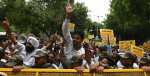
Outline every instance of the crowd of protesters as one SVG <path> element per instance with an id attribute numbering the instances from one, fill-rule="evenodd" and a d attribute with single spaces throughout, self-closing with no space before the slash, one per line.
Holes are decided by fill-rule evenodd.
<path id="1" fill-rule="evenodd" d="M 95 42 L 91 42 L 87 43 L 88 42 L 83 42 L 84 38 L 84 33 L 81 31 L 75 31 L 74 34 L 73 39 L 70 33 L 69 26 L 71 15 L 72 14 L 74 10 L 70 4 L 69 3 L 66 7 L 66 16 L 65 21 L 62 28 L 63 38 L 63 40 L 61 44 L 56 44 L 58 45 L 53 46 L 54 43 L 56 43 L 57 37 L 57 32 L 53 35 L 50 42 L 46 45 L 41 45 L 38 39 L 33 35 L 31 35 L 26 38 L 26 42 L 23 44 L 18 41 L 12 32 L 9 26 L 9 22 L 6 17 L 4 23 L 3 21 L 3 26 L 4 26 L 7 32 L 8 36 L 10 40 L 8 40 L 5 42 L 1 42 L 0 53 L 0 59 L 1 59 L 0 63 L 0 67 L 3 68 L 13 68 L 13 72 L 16 73 L 25 68 L 33 68 L 62 69 L 76 69 L 79 73 L 83 72 L 84 69 L 90 69 L 92 73 L 93 72 L 96 72 L 94 71 L 101 73 L 105 69 L 142 69 L 145 71 L 150 71 L 150 62 L 149 55 L 145 52 L 143 53 L 143 57 L 139 60 L 135 54 L 129 51 L 127 52 L 123 52 L 119 51 L 118 46 L 114 47 L 111 47 L 109 43 L 109 34 L 107 40 L 109 45 L 105 46 L 95 46 Z"/>

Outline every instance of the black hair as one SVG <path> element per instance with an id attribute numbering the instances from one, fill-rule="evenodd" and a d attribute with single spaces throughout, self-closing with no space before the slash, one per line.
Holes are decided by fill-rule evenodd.
<path id="1" fill-rule="evenodd" d="M 4 50 L 0 50 L 2 51 L 4 51 L 0 53 L 0 59 L 2 59 L 3 58 L 5 54 Z"/>
<path id="2" fill-rule="evenodd" d="M 80 31 L 76 31 L 75 30 L 74 35 L 77 34 L 81 37 L 82 41 L 84 38 L 84 32 Z"/>
<path id="3" fill-rule="evenodd" d="M 103 46 L 101 46 L 97 48 L 101 51 L 99 52 L 107 51 L 107 49 Z"/>
<path id="4" fill-rule="evenodd" d="M 110 48 L 115 48 L 116 50 L 116 47 L 114 46 Z"/>
<path id="5" fill-rule="evenodd" d="M 55 58 L 56 56 L 57 55 L 53 52 L 50 52 L 47 54 L 53 54 L 54 56 Z"/>
<path id="6" fill-rule="evenodd" d="M 108 56 L 104 56 L 104 58 L 106 58 L 108 62 L 109 67 L 110 66 L 114 66 L 114 64 L 115 64 L 113 59 L 112 58 Z"/>

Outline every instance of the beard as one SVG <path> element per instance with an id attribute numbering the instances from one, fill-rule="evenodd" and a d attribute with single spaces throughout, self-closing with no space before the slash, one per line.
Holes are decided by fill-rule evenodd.
<path id="1" fill-rule="evenodd" d="M 30 53 L 36 49 L 33 47 L 26 46 L 26 50 L 29 54 Z"/>

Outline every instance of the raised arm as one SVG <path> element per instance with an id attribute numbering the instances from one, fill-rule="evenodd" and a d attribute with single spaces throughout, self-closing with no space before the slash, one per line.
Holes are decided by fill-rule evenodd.
<path id="1" fill-rule="evenodd" d="M 89 52 L 89 44 L 85 42 L 84 42 L 83 46 L 85 50 L 85 59 L 88 64 L 91 64 L 92 60 L 91 61 L 91 56 Z"/>
<path id="2" fill-rule="evenodd" d="M 109 39 L 109 34 L 107 38 L 106 38 L 108 46 L 107 44 L 107 52 L 110 56 L 111 52 L 112 54 L 111 47 Z"/>
<path id="3" fill-rule="evenodd" d="M 7 21 L 3 21 L 3 25 L 6 30 L 8 35 L 10 39 L 13 43 L 15 45 L 17 45 L 18 42 L 15 37 L 12 33 L 10 28 L 9 25 L 8 19 L 5 17 L 5 20 Z"/>
<path id="4" fill-rule="evenodd" d="M 68 5 L 67 3 L 66 10 L 66 18 L 62 28 L 64 39 L 66 39 L 67 43 L 70 42 L 71 38 L 69 27 L 70 20 L 71 14 L 74 10 L 74 7 L 73 9 L 70 3 Z"/>
<path id="5" fill-rule="evenodd" d="M 52 37 L 52 41 L 44 48 L 47 50 L 51 47 L 52 47 L 53 43 L 55 43 L 57 39 L 57 31 Z"/>

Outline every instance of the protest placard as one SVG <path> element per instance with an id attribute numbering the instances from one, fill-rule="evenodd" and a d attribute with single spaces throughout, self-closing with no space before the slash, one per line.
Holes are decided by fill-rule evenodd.
<path id="1" fill-rule="evenodd" d="M 124 43 L 124 47 L 125 49 L 124 48 L 125 52 L 132 50 L 131 49 L 131 45 L 129 41 L 128 41 Z"/>
<path id="2" fill-rule="evenodd" d="M 114 35 L 113 30 L 109 29 L 100 29 L 100 34 L 102 39 L 107 39 L 105 38 L 109 35 L 110 38 L 114 37 Z"/>
<path id="3" fill-rule="evenodd" d="M 94 35 L 88 35 L 89 40 L 90 39 L 93 39 L 94 37 Z"/>
<path id="4" fill-rule="evenodd" d="M 131 46 L 131 52 L 133 52 L 136 56 L 140 57 L 143 57 L 143 49 L 139 47 L 132 45 Z"/>
<path id="5" fill-rule="evenodd" d="M 143 46 L 144 51 L 149 52 L 150 54 L 150 45 L 148 43 L 144 43 Z"/>

